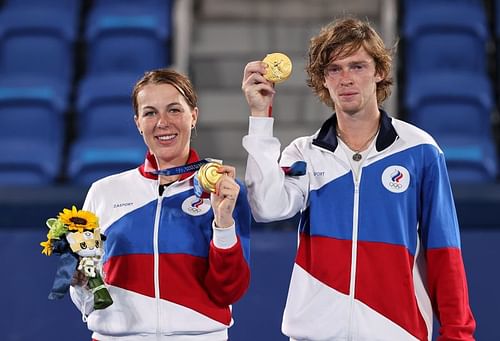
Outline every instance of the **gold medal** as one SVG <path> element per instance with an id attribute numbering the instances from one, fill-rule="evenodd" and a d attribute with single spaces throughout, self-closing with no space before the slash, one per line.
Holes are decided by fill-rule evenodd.
<path id="1" fill-rule="evenodd" d="M 210 162 L 203 165 L 198 171 L 197 176 L 200 184 L 204 191 L 209 192 L 215 192 L 216 184 L 222 176 L 224 174 L 216 172 L 221 165 L 222 164 L 215 162 Z"/>
<path id="2" fill-rule="evenodd" d="M 289 57 L 282 53 L 272 53 L 267 55 L 263 60 L 267 65 L 267 70 L 264 76 L 266 79 L 274 83 L 279 83 L 284 81 L 290 77 L 292 70 L 292 63 Z"/>

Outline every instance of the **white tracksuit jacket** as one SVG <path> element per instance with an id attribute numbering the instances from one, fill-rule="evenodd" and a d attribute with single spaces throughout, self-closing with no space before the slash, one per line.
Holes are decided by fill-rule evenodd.
<path id="1" fill-rule="evenodd" d="M 469 306 L 467 287 L 461 252 L 457 218 L 443 154 L 432 138 L 425 132 L 407 123 L 390 117 L 381 110 L 381 127 L 374 147 L 364 160 L 357 179 L 353 174 L 345 152 L 339 148 L 335 130 L 336 116 L 332 116 L 315 135 L 295 139 L 280 155 L 280 143 L 272 134 L 273 118 L 250 118 L 249 134 L 243 138 L 243 145 L 249 154 L 246 175 L 250 203 L 255 219 L 264 222 L 292 217 L 300 210 L 299 243 L 289 289 L 282 327 L 283 332 L 294 340 L 381 340 L 388 341 L 431 340 L 434 309 L 441 324 L 440 340 L 472 340 L 475 323 Z M 307 173 L 303 176 L 286 176 L 280 167 L 288 167 L 297 161 L 306 161 Z"/>
<path id="2" fill-rule="evenodd" d="M 244 186 L 241 186 L 234 213 L 235 228 L 217 229 L 212 226 L 214 217 L 209 199 L 195 197 L 193 189 L 193 173 L 183 175 L 180 180 L 166 188 L 163 194 L 159 196 L 157 176 L 145 171 L 148 167 L 157 169 L 154 157 L 148 154 L 145 164 L 137 168 L 99 180 L 91 186 L 83 208 L 98 215 L 102 233 L 108 238 L 104 243 L 103 269 L 105 281 L 114 303 L 103 310 L 93 310 L 92 296 L 89 291 L 80 287 L 71 287 L 71 298 L 86 317 L 88 328 L 93 331 L 92 337 L 100 341 L 113 340 L 128 341 L 153 340 L 188 341 L 192 340 L 219 341 L 228 339 L 228 329 L 233 323 L 230 305 L 243 296 L 249 285 L 250 273 L 249 264 L 251 215 Z M 188 163 L 198 161 L 198 155 L 192 149 Z"/>

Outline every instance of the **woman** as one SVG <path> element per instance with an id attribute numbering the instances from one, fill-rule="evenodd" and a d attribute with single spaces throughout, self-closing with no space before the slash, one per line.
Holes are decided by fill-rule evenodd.
<path id="1" fill-rule="evenodd" d="M 103 310 L 94 310 L 91 293 L 81 280 L 71 288 L 71 297 L 82 313 L 94 340 L 228 340 L 227 329 L 233 324 L 230 305 L 239 299 L 248 288 L 250 275 L 249 266 L 249 233 L 251 217 L 245 189 L 235 179 L 235 168 L 221 165 L 217 170 L 221 175 L 212 194 L 199 197 L 194 194 L 194 171 L 190 164 L 199 161 L 197 153 L 190 148 L 191 132 L 195 128 L 198 116 L 197 97 L 190 81 L 184 76 L 167 68 L 146 73 L 136 84 L 132 94 L 136 125 L 149 150 L 144 163 L 141 167 L 101 179 L 92 185 L 86 198 L 83 209 L 93 212 L 99 217 L 101 229 L 106 238 L 102 267 L 104 278 L 114 303 Z M 169 169 L 164 175 L 156 175 L 155 171 Z"/>

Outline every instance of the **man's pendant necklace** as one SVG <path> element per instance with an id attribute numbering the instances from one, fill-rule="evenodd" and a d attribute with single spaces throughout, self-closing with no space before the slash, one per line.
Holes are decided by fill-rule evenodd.
<path id="1" fill-rule="evenodd" d="M 378 133 L 380 126 L 376 131 L 374 135 L 369 138 L 362 146 L 361 149 L 357 150 L 353 150 L 354 152 L 353 156 L 352 154 L 352 159 L 357 162 L 361 160 L 362 158 L 362 156 L 360 152 L 373 140 Z M 342 138 L 340 131 L 340 130 L 337 126 L 337 136 L 340 138 Z M 347 144 L 348 143 L 344 140 L 343 140 L 349 148 L 353 149 Z"/>

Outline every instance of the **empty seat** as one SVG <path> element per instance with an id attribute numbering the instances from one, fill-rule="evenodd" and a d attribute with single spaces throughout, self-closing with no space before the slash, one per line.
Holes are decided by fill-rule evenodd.
<path id="1" fill-rule="evenodd" d="M 35 77 L 28 78 L 6 77 L 0 77 L 0 125 L 2 128 L 1 138 L 18 139 L 25 141 L 29 140 L 35 143 L 48 143 L 62 150 L 66 119 L 65 115 L 67 106 L 67 96 L 63 88 L 56 82 L 50 82 L 46 79 Z"/>
<path id="2" fill-rule="evenodd" d="M 455 71 L 459 70 L 486 73 L 487 69 L 487 55 L 486 44 L 489 37 L 487 20 L 484 10 L 481 6 L 465 2 L 458 2 L 453 4 L 436 2 L 423 6 L 416 7 L 406 13 L 402 26 L 402 34 L 405 40 L 405 74 L 408 78 L 425 72 L 442 71 L 446 70 Z"/>
<path id="3" fill-rule="evenodd" d="M 9 10 L 13 8 L 20 8 L 23 10 L 28 8 L 35 9 L 48 9 L 52 10 L 61 11 L 67 16 L 71 16 L 74 20 L 78 20 L 83 0 L 63 0 L 65 1 L 57 0 L 4 0 L 3 8 L 6 10 Z"/>
<path id="4" fill-rule="evenodd" d="M 142 141 L 135 124 L 131 95 L 133 87 L 140 75 L 138 74 L 108 74 L 104 75 L 96 75 L 86 76 L 81 82 L 77 92 L 77 110 L 76 114 L 78 127 L 77 134 L 77 139 L 90 139 L 104 137 L 110 138 L 115 137 L 119 138 L 123 137 L 127 137 L 138 142 Z"/>
<path id="5" fill-rule="evenodd" d="M 464 135 L 465 136 L 445 137 L 441 137 L 437 140 L 443 150 L 445 157 L 451 182 L 455 183 L 474 182 L 496 182 L 498 171 L 498 163 L 495 145 L 492 139 L 488 137 L 471 137 Z"/>
<path id="6" fill-rule="evenodd" d="M 87 57 L 87 74 L 123 72 L 141 73 L 147 70 L 162 67 L 169 65 L 169 40 L 171 29 L 171 20 L 170 13 L 165 13 L 141 4 L 132 5 L 128 4 L 117 4 L 113 6 L 95 6 L 90 11 L 86 25 L 85 34 Z"/>
<path id="7" fill-rule="evenodd" d="M 479 136 L 491 136 L 491 113 L 494 105 L 493 92 L 490 80 L 486 75 L 466 72 L 462 73 L 456 72 L 442 72 L 415 76 L 406 86 L 404 103 L 410 121 L 435 136 L 455 134 Z"/>
<path id="8" fill-rule="evenodd" d="M 3 10 L 0 14 L 0 75 L 21 77 L 34 75 L 51 79 L 55 79 L 70 88 L 74 71 L 73 62 L 75 37 L 76 39 L 77 26 L 73 19 L 59 11 L 50 9 L 14 8 L 7 10 Z"/>
<path id="9" fill-rule="evenodd" d="M 11 139 L 3 138 L 0 142 L 0 186 L 32 186 L 53 185 L 56 181 L 59 175 L 61 166 L 61 153 L 59 148 L 49 143 L 42 143 L 38 141 L 26 139 Z"/>
<path id="10" fill-rule="evenodd" d="M 470 5 L 479 6 L 483 6 L 483 0 L 404 0 L 401 2 L 404 9 L 404 13 L 411 11 L 419 7 L 433 5 L 437 3 L 441 3 L 450 6 L 460 5 L 464 3 Z"/>
<path id="11" fill-rule="evenodd" d="M 143 142 L 137 143 L 128 138 L 109 138 L 103 137 L 99 139 L 88 139 L 75 142 L 71 147 L 69 159 L 68 163 L 67 176 L 72 183 L 82 185 L 89 185 L 94 181 L 103 177 L 123 171 L 137 167 L 143 163 L 147 148 Z"/>
<path id="12" fill-rule="evenodd" d="M 140 3 L 141 6 L 158 10 L 170 11 L 172 6 L 172 0 L 141 0 Z M 93 7 L 106 7 L 110 8 L 114 7 L 118 5 L 129 5 L 136 6 L 138 2 L 135 0 L 93 0 Z M 15 1 L 35 1 L 33 0 L 12 0 Z M 43 0 L 46 1 L 58 1 L 56 0 Z"/>
<path id="13" fill-rule="evenodd" d="M 141 74 L 118 73 L 120 74 L 87 75 L 82 79 L 77 92 L 77 121 L 76 139 L 70 146 L 69 160 L 66 175 L 71 182 L 82 185 L 88 185 L 94 181 L 105 176 L 136 167 L 142 163 L 147 149 L 141 136 L 138 131 L 134 121 L 134 112 L 131 97 L 133 87 Z"/>

